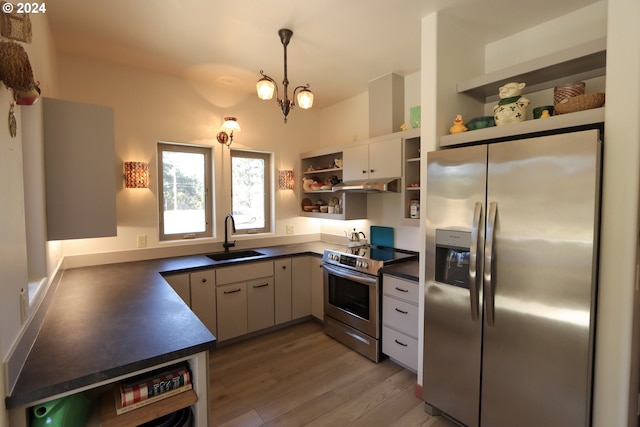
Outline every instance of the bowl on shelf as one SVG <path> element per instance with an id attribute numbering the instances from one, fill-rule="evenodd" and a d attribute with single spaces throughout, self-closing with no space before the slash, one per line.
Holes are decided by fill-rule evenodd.
<path id="1" fill-rule="evenodd" d="M 301 202 L 301 207 L 303 211 L 310 212 L 313 208 L 313 202 L 308 198 L 304 198 Z"/>
<path id="2" fill-rule="evenodd" d="M 470 130 L 475 130 L 495 126 L 494 116 L 482 116 L 471 119 L 468 123 L 464 125 Z"/>

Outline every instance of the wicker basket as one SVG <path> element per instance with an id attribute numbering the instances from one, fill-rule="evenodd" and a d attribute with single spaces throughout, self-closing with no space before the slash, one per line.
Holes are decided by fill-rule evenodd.
<path id="1" fill-rule="evenodd" d="M 555 114 L 563 114 L 598 108 L 604 105 L 605 101 L 605 93 L 590 93 L 564 99 L 555 105 L 554 108 Z"/>

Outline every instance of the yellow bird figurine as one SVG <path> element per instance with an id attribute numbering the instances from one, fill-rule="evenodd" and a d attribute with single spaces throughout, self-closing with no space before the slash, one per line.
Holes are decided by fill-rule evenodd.
<path id="1" fill-rule="evenodd" d="M 464 124 L 463 120 L 462 115 L 458 114 L 454 120 L 453 125 L 450 129 L 450 133 L 452 134 L 461 133 L 467 131 L 468 129 Z"/>

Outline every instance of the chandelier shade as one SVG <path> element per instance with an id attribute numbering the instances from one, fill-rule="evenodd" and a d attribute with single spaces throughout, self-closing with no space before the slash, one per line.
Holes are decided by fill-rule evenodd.
<path id="1" fill-rule="evenodd" d="M 267 78 L 263 78 L 258 81 L 256 85 L 258 97 L 262 100 L 272 100 L 275 90 L 275 84 Z"/>

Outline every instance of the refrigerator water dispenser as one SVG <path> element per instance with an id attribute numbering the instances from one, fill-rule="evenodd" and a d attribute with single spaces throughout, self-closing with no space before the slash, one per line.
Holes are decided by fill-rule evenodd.
<path id="1" fill-rule="evenodd" d="M 436 255 L 435 259 L 436 263 L 435 279 L 439 282 L 467 289 L 470 287 L 469 263 L 471 237 L 471 233 L 466 231 L 446 230 L 436 230 Z"/>

